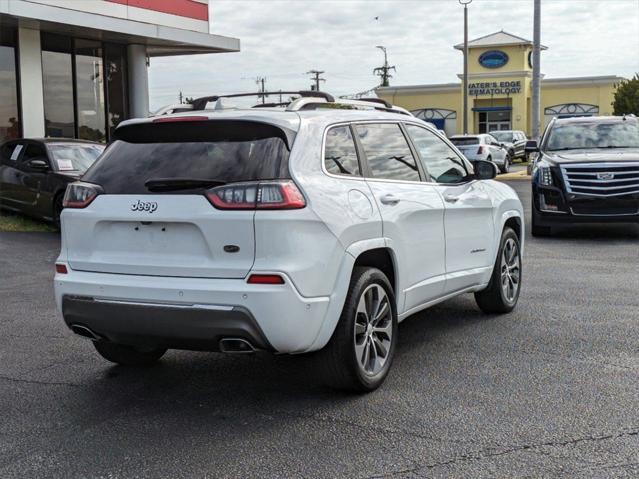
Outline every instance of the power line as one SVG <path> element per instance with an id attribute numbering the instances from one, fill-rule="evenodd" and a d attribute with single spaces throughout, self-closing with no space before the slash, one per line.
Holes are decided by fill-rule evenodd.
<path id="1" fill-rule="evenodd" d="M 320 91 L 320 81 L 324 82 L 327 81 L 319 76 L 326 72 L 315 70 L 311 70 L 306 73 L 312 75 L 312 80 L 314 81 L 315 85 L 310 87 L 312 88 L 311 89 L 316 91 Z"/>
<path id="2" fill-rule="evenodd" d="M 389 79 L 392 78 L 390 71 L 396 71 L 395 66 L 389 66 L 387 58 L 387 52 L 385 46 L 377 46 L 377 48 L 383 51 L 384 55 L 384 66 L 378 67 L 373 70 L 373 74 L 377 75 L 381 78 L 381 82 L 380 86 L 385 87 L 389 86 Z"/>

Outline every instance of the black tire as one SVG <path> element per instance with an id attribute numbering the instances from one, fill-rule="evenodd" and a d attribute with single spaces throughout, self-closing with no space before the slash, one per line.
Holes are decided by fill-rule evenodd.
<path id="1" fill-rule="evenodd" d="M 104 340 L 92 342 L 98 353 L 104 358 L 114 363 L 125 366 L 149 366 L 157 362 L 165 353 L 167 349 L 147 349 L 143 350 L 130 346 L 119 344 Z"/>
<path id="2" fill-rule="evenodd" d="M 53 204 L 53 220 L 54 224 L 58 230 L 61 228 L 60 218 L 63 208 L 63 194 L 59 194 L 54 197 Z"/>
<path id="3" fill-rule="evenodd" d="M 513 310 L 517 303 L 521 288 L 522 269 L 521 258 L 521 252 L 519 239 L 514 231 L 507 226 L 503 231 L 498 252 L 490 282 L 487 288 L 481 291 L 475 293 L 475 298 L 479 307 L 484 313 L 491 314 L 502 314 L 507 313 Z M 508 249 L 505 256 L 504 251 L 508 245 L 516 245 L 516 250 L 517 260 L 512 262 L 517 265 L 516 274 L 514 268 L 512 269 L 508 266 L 508 273 L 509 278 L 506 278 L 505 284 L 515 284 L 514 280 L 516 276 L 516 288 L 513 287 L 514 296 L 510 299 L 502 286 L 503 275 L 504 269 L 503 258 L 508 256 Z"/>
<path id="4" fill-rule="evenodd" d="M 505 160 L 504 158 L 504 163 L 503 165 L 499 167 L 502 174 L 505 174 L 509 172 L 509 165 L 511 161 L 511 159 L 510 155 L 506 155 Z"/>
<path id="5" fill-rule="evenodd" d="M 548 226 L 542 226 L 537 224 L 536 215 L 533 210 L 531 217 L 531 233 L 533 237 L 547 237 L 552 235 L 552 228 Z"/>
<path id="6" fill-rule="evenodd" d="M 368 392 L 376 389 L 383 383 L 391 366 L 397 341 L 397 315 L 395 299 L 393 290 L 388 279 L 379 269 L 367 267 L 356 267 L 353 272 L 345 304 L 337 326 L 328 344 L 315 355 L 316 366 L 323 381 L 333 388 L 357 392 Z M 356 334 L 356 322 L 360 324 L 361 318 L 357 313 L 358 305 L 364 294 L 377 286 L 381 287 L 386 294 L 390 316 L 386 315 L 385 323 L 391 332 L 389 343 L 390 347 L 380 349 L 386 352 L 386 356 L 380 370 L 367 372 L 361 362 L 356 353 L 357 349 L 356 342 L 357 338 L 365 338 L 369 333 Z M 378 342 L 371 341 L 371 346 L 376 352 L 381 350 L 377 347 Z M 359 348 L 366 349 L 366 338 Z"/>

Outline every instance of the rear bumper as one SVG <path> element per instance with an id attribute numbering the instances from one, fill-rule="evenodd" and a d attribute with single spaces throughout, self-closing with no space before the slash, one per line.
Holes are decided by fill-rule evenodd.
<path id="1" fill-rule="evenodd" d="M 215 307 L 150 304 L 97 299 L 89 297 L 65 295 L 62 300 L 62 310 L 65 323 L 70 327 L 81 326 L 89 329 L 97 336 L 117 343 L 152 347 L 212 351 L 218 351 L 221 340 L 226 338 L 243 339 L 247 341 L 256 349 L 270 351 L 274 350 L 264 335 L 259 325 L 247 309 L 239 306 L 219 306 Z"/>
<path id="2" fill-rule="evenodd" d="M 133 345 L 155 345 L 168 348 L 218 351 L 219 340 L 226 337 L 247 339 L 256 348 L 282 353 L 298 353 L 310 350 L 320 331 L 329 307 L 329 297 L 302 297 L 288 276 L 284 275 L 285 285 L 248 285 L 244 280 L 160 277 L 81 272 L 68 269 L 68 274 L 56 274 L 54 281 L 57 306 L 67 325 L 79 324 L 110 340 Z"/>

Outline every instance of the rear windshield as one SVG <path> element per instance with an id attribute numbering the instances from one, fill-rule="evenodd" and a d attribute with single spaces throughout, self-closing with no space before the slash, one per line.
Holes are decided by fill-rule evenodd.
<path id="1" fill-rule="evenodd" d="M 104 150 L 104 145 L 94 144 L 48 144 L 47 147 L 52 158 L 54 160 L 59 171 L 74 171 L 83 173 L 91 166 Z"/>
<path id="2" fill-rule="evenodd" d="M 106 150 L 103 155 L 83 177 L 83 181 L 99 184 L 107 194 L 132 194 L 151 193 L 145 185 L 148 180 L 173 179 L 217 180 L 221 183 L 290 178 L 288 164 L 290 136 L 282 130 L 271 125 L 245 121 L 207 121 L 194 123 L 189 122 L 130 125 L 116 132 L 116 139 Z M 173 194 L 188 191 L 172 191 Z"/>
<path id="3" fill-rule="evenodd" d="M 472 145 L 479 144 L 479 139 L 476 137 L 465 137 L 463 138 L 451 138 L 450 140 L 454 145 L 459 146 Z"/>
<path id="4" fill-rule="evenodd" d="M 499 141 L 506 142 L 513 142 L 513 136 L 514 136 L 512 132 L 505 132 L 493 131 L 492 130 L 491 135 Z"/>

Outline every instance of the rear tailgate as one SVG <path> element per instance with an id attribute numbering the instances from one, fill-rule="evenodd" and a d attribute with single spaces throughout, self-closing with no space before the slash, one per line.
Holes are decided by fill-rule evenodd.
<path id="1" fill-rule="evenodd" d="M 116 139 L 83 177 L 84 183 L 95 185 L 100 194 L 85 207 L 65 208 L 62 218 L 67 260 L 71 269 L 94 272 L 181 277 L 244 278 L 250 270 L 255 258 L 254 209 L 241 189 L 234 190 L 229 201 L 240 200 L 240 209 L 218 209 L 205 195 L 216 185 L 252 184 L 266 180 L 282 180 L 290 178 L 288 170 L 288 155 L 294 134 L 284 128 L 256 121 L 198 120 L 189 121 L 128 124 L 116 130 Z M 162 188 L 157 187 L 158 180 L 164 184 Z M 193 181 L 208 183 L 193 185 Z"/>
<path id="2" fill-rule="evenodd" d="M 255 247 L 254 242 L 253 211 L 227 211 L 215 209 L 203 195 L 162 195 L 100 195 L 85 209 L 68 209 L 64 211 L 65 244 L 70 267 L 75 270 L 110 273 L 185 277 L 244 278 L 253 264 Z M 132 209 L 139 204 L 150 205 L 148 210 Z M 235 252 L 225 252 L 225 247 L 232 248 Z"/>

